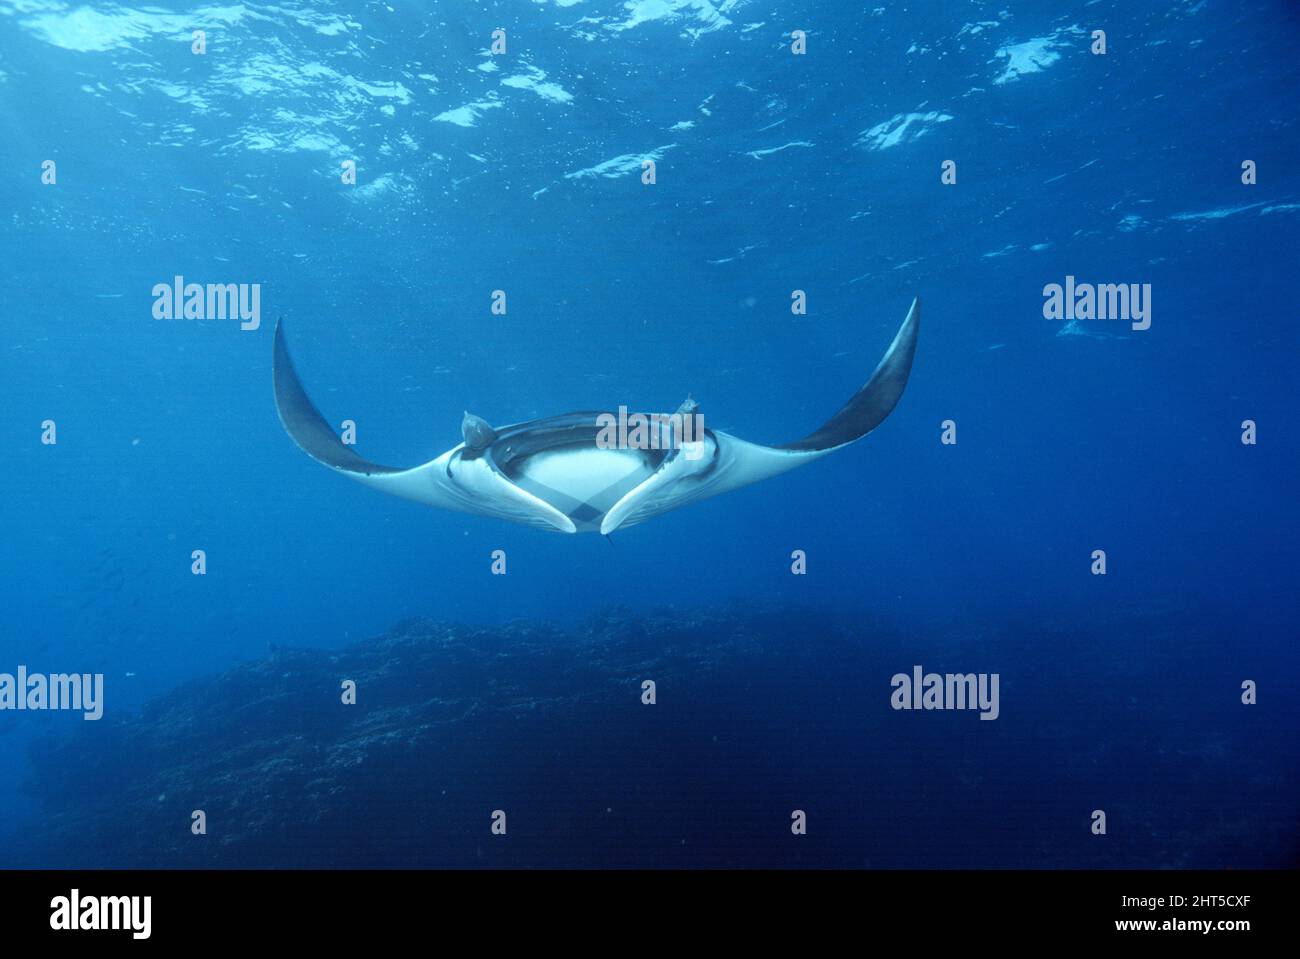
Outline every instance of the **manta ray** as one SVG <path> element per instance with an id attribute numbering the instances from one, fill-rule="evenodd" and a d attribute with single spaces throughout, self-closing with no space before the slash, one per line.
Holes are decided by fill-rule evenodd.
<path id="1" fill-rule="evenodd" d="M 830 419 L 804 438 L 778 446 L 762 446 L 707 427 L 690 441 L 615 445 L 600 441 L 611 413 L 573 412 L 493 429 L 485 419 L 466 412 L 462 421 L 462 442 L 426 463 L 406 469 L 367 462 L 340 439 L 304 391 L 291 359 L 281 321 L 275 331 L 273 373 L 275 401 L 284 429 L 306 454 L 341 474 L 386 493 L 436 507 L 504 519 L 562 533 L 597 532 L 606 535 L 686 505 L 743 487 L 802 466 L 857 441 L 877 427 L 894 409 L 904 390 L 914 358 L 919 327 L 920 303 L 916 300 L 870 379 Z M 697 408 L 689 398 L 674 415 L 657 417 L 656 422 L 679 422 Z"/>

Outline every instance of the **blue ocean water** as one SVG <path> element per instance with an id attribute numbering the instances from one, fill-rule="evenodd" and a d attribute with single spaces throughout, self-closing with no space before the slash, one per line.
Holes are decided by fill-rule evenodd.
<path id="1" fill-rule="evenodd" d="M 1295 281 L 1299 227 L 1297 12 L 1288 2 L 839 4 L 682 0 L 180 6 L 0 0 L 0 234 L 8 263 L 0 359 L 4 434 L 1 671 L 103 673 L 106 716 L 0 711 L 0 836 L 27 843 L 24 864 L 90 863 L 103 841 L 54 827 L 103 801 L 114 829 L 130 829 L 137 797 L 105 775 L 160 696 L 211 731 L 235 725 L 248 696 L 312 699 L 290 670 L 281 689 L 228 674 L 216 695 L 184 700 L 185 684 L 237 668 L 266 670 L 285 647 L 340 651 L 413 618 L 463 625 L 479 653 L 502 644 L 489 669 L 441 676 L 471 708 L 456 717 L 458 785 L 535 777 L 527 756 L 555 756 L 558 743 L 533 729 L 527 753 L 491 753 L 483 742 L 512 735 L 491 710 L 551 701 L 559 681 L 514 647 L 508 623 L 553 623 L 548 656 L 584 659 L 595 619 L 610 641 L 671 634 L 661 649 L 637 640 L 590 677 L 590 697 L 626 695 L 640 711 L 614 723 L 619 747 L 583 749 L 583 729 L 566 728 L 559 778 L 514 793 L 517 820 L 545 833 L 583 796 L 597 810 L 627 807 L 622 850 L 573 830 L 534 851 L 526 864 L 1282 865 L 1297 858 L 1297 747 Z M 283 432 L 271 394 L 272 331 L 282 316 L 304 381 L 330 422 L 356 421 L 359 451 L 377 462 L 416 466 L 458 443 L 464 409 L 500 425 L 584 409 L 671 410 L 692 394 L 713 428 L 772 445 L 806 435 L 864 383 L 917 295 L 924 311 L 917 357 L 902 403 L 874 434 L 803 469 L 602 537 L 564 536 L 388 498 L 314 465 Z M 891 677 L 915 666 L 1002 676 L 1000 717 L 891 710 Z M 191 282 L 260 284 L 260 322 L 154 319 L 154 288 L 179 276 Z M 1044 317 L 1044 287 L 1067 281 L 1149 285 L 1150 324 Z M 130 776 L 205 791 L 187 770 L 203 740 L 156 750 Z M 304 838 L 293 854 L 238 842 L 226 863 L 330 862 Z M 644 663 L 675 678 L 652 708 L 638 702 Z M 121 863 L 182 862 L 161 834 Z M 619 790 L 636 771 L 672 796 L 640 804 Z M 410 662 L 381 642 L 355 654 L 358 669 Z M 786 843 L 793 808 L 809 809 L 811 850 Z M 286 818 L 301 798 L 268 786 L 262 806 Z M 248 817 L 227 807 L 212 829 L 247 835 Z M 462 811 L 489 841 L 489 795 Z M 281 712 L 259 720 L 273 761 Z M 1094 809 L 1114 811 L 1106 837 L 1090 834 Z M 391 816 L 429 807 L 413 786 Z M 492 551 L 508 555 L 508 575 L 491 575 Z M 711 644 L 743 634 L 747 654 Z M 418 751 L 393 769 L 426 768 Z"/>

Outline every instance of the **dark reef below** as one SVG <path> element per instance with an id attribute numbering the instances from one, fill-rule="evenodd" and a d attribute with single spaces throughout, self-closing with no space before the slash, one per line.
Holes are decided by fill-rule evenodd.
<path id="1" fill-rule="evenodd" d="M 1146 637 L 1141 657 L 1123 663 L 1091 641 L 1099 626 L 1066 619 L 934 624 L 921 631 L 786 607 L 732 607 L 637 614 L 614 608 L 573 629 L 533 621 L 486 628 L 408 620 L 382 636 L 338 650 L 277 649 L 270 658 L 185 684 L 131 716 L 115 716 L 34 745 L 29 789 L 42 813 L 0 857 L 7 866 L 74 867 L 571 867 L 1161 867 L 1280 866 L 1295 863 L 1297 748 L 1236 700 L 1233 656 L 1203 623 L 1199 642 L 1159 613 L 1128 611 L 1108 629 Z M 906 712 L 890 709 L 890 677 L 917 664 L 938 671 L 1000 673 L 1001 717 L 986 723 L 974 712 Z M 1090 814 L 1106 809 L 1109 834 L 1092 836 Z M 794 809 L 808 813 L 807 836 L 790 832 Z M 491 814 L 506 811 L 508 835 L 491 834 Z M 191 835 L 191 812 L 206 813 L 207 835 Z M 357 704 L 340 701 L 345 678 L 357 682 Z M 656 682 L 656 704 L 642 704 L 642 680 Z"/>

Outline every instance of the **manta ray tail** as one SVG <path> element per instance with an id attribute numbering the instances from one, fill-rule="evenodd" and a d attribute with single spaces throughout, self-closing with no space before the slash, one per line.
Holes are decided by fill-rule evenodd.
<path id="1" fill-rule="evenodd" d="M 819 451 L 832 449 L 857 440 L 873 430 L 891 413 L 901 398 L 909 376 L 916 348 L 920 317 L 919 298 L 916 298 L 890 346 L 867 383 L 835 414 L 814 432 L 799 440 L 776 448 L 795 451 Z"/>

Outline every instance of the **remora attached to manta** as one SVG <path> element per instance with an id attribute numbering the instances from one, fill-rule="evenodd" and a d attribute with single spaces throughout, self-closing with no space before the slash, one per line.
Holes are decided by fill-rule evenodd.
<path id="1" fill-rule="evenodd" d="M 805 438 L 779 446 L 758 445 L 706 427 L 695 443 L 652 449 L 607 446 L 598 442 L 600 412 L 570 413 L 494 429 L 480 418 L 466 413 L 462 425 L 463 442 L 423 465 L 402 469 L 368 462 L 343 443 L 310 400 L 297 376 L 288 351 L 282 323 L 277 324 L 274 347 L 274 392 L 279 415 L 287 432 L 307 455 L 343 474 L 383 492 L 438 507 L 505 519 L 551 530 L 609 534 L 674 509 L 784 473 L 852 443 L 876 428 L 896 406 L 905 388 L 914 357 L 919 325 L 920 301 L 915 299 L 904 321 L 869 381 L 832 417 Z"/>

